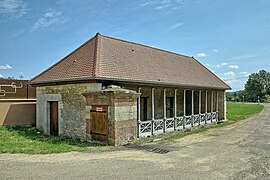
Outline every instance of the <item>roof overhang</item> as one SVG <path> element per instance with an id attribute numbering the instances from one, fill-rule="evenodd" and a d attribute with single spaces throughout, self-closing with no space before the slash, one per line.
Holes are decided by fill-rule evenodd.
<path id="1" fill-rule="evenodd" d="M 132 84 L 136 83 L 137 85 L 139 84 L 143 86 L 151 86 L 156 87 L 154 86 L 167 87 L 176 87 L 187 88 L 206 89 L 226 90 L 231 90 L 231 87 L 228 86 L 227 88 L 214 86 L 208 86 L 189 84 L 182 84 L 166 82 L 156 81 L 147 81 L 141 80 L 125 79 L 117 78 L 99 77 L 80 77 L 76 78 L 71 78 L 73 79 L 67 78 L 69 79 L 53 80 L 48 81 L 32 82 L 30 80 L 30 84 L 34 86 L 45 86 L 53 84 L 59 85 L 57 84 L 68 84 L 85 82 L 92 81 L 110 81 L 128 83 Z"/>

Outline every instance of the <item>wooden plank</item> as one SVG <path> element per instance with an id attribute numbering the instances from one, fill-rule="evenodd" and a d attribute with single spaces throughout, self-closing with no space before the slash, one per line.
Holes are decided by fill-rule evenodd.
<path id="1" fill-rule="evenodd" d="M 56 101 L 51 101 L 50 104 L 50 134 L 56 136 L 58 136 L 58 102 Z"/>
<path id="2" fill-rule="evenodd" d="M 103 141 L 107 141 L 108 139 L 108 107 L 106 106 L 93 106 L 92 110 L 91 111 L 91 120 L 90 122 L 91 130 L 90 134 L 92 135 L 92 139 L 94 140 Z"/>

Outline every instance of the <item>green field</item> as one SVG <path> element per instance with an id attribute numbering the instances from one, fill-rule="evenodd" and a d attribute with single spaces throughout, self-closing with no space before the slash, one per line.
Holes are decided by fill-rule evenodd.
<path id="1" fill-rule="evenodd" d="M 100 145 L 86 142 L 82 142 L 78 140 L 69 139 L 69 138 L 54 137 L 40 134 L 34 128 L 30 127 L 0 127 L 0 153 L 16 153 L 35 154 L 39 154 L 58 153 L 76 151 L 87 151 L 96 148 L 103 147 Z"/>
<path id="2" fill-rule="evenodd" d="M 236 103 L 228 102 L 227 105 L 227 119 L 232 121 L 236 121 L 249 118 L 250 117 L 262 111 L 263 109 L 263 105 L 254 104 L 250 104 Z"/>

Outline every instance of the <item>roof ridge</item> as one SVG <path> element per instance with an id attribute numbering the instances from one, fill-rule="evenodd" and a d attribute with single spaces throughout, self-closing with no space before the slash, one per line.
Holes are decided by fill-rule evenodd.
<path id="1" fill-rule="evenodd" d="M 132 44 L 138 45 L 149 48 L 164 52 L 169 53 L 176 55 L 182 56 L 185 57 L 191 58 L 194 56 L 189 56 L 173 52 L 166 50 L 161 49 L 159 48 L 153 47 L 146 45 L 138 43 L 125 40 L 117 38 L 112 37 L 99 34 L 100 36 L 116 40 L 121 41 Z"/>
<path id="2" fill-rule="evenodd" d="M 65 56 L 61 59 L 45 70 L 39 74 L 37 75 L 33 78 L 28 81 L 30 82 L 41 76 L 41 75 L 45 73 L 57 65 L 61 62 L 63 61 L 70 56 L 75 52 L 82 48 L 82 47 L 95 38 L 97 36 L 93 36 L 95 37 L 92 37 L 77 48 L 67 55 Z"/>
<path id="3" fill-rule="evenodd" d="M 94 40 L 96 41 L 95 44 L 94 57 L 93 68 L 93 72 L 92 72 L 94 77 L 98 76 L 99 72 L 99 50 L 100 48 L 99 43 L 101 34 L 99 32 L 93 37 L 97 38 Z"/>

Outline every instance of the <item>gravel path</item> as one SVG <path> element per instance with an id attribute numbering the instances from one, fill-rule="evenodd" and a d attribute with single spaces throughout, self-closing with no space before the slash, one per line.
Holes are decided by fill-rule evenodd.
<path id="1" fill-rule="evenodd" d="M 58 154 L 42 155 L 6 154 L 0 154 L 0 179 L 102 179 L 208 179 L 270 179 L 270 104 L 265 104 L 264 110 L 258 115 L 254 117 L 226 127 L 211 130 L 207 132 L 188 136 L 174 141 L 150 144 L 142 148 L 134 147 L 124 147 L 113 150 L 100 150 L 92 152 L 82 153 L 75 152 Z"/>

